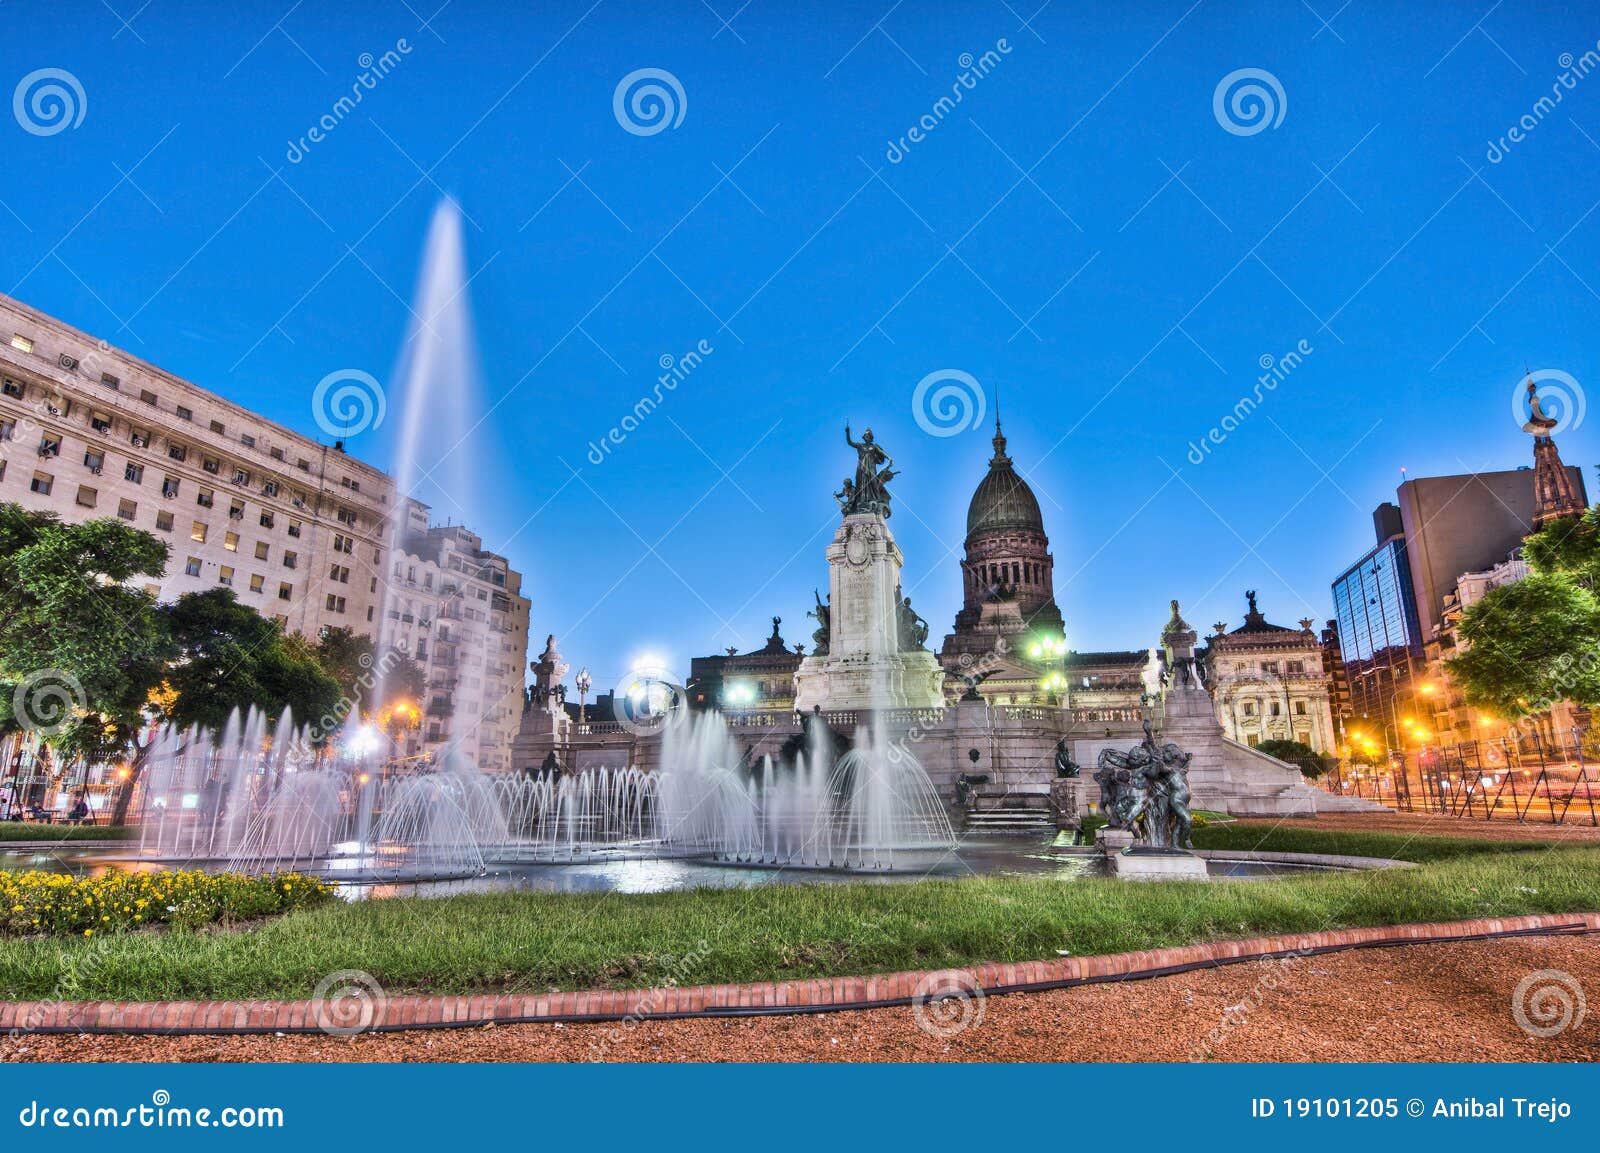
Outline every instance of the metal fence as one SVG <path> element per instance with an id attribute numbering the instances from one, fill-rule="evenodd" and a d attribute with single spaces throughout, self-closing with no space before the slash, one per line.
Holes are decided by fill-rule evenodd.
<path id="1" fill-rule="evenodd" d="M 1322 782 L 1329 791 L 1367 798 L 1404 812 L 1424 812 L 1453 817 L 1545 822 L 1558 825 L 1568 822 L 1600 825 L 1600 764 L 1579 745 L 1554 745 L 1532 734 L 1519 743 L 1477 742 L 1392 754 L 1388 765 L 1339 765 Z"/>

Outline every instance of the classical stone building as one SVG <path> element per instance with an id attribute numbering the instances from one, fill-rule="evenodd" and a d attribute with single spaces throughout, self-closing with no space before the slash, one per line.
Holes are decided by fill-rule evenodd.
<path id="1" fill-rule="evenodd" d="M 843 641 L 862 655 L 861 669 L 839 673 L 813 658 L 790 652 L 776 629 L 764 650 L 696 659 L 686 692 L 692 709 L 718 708 L 748 767 L 767 757 L 780 762 L 798 745 L 802 713 L 814 714 L 843 740 L 865 723 L 879 724 L 923 766 L 938 791 L 970 830 L 1023 831 L 1048 826 L 1051 786 L 1060 773 L 1092 768 L 1102 750 L 1137 744 L 1147 721 L 1195 755 L 1190 774 L 1196 806 L 1240 813 L 1291 815 L 1367 804 L 1308 787 L 1298 771 L 1226 733 L 1210 690 L 1207 660 L 1196 654 L 1194 633 L 1172 602 L 1167 623 L 1149 648 L 1091 653 L 1068 650 L 1053 588 L 1053 563 L 1038 501 L 1012 465 L 998 425 L 988 468 L 971 499 L 962 568 L 963 606 L 938 653 L 943 698 L 929 703 L 895 667 L 921 669 L 923 632 L 904 614 L 896 643 L 881 635 L 883 618 L 826 609 L 817 636 L 829 653 Z M 540 663 L 513 759 L 517 767 L 609 765 L 660 767 L 662 740 L 625 719 L 575 724 L 561 678 L 566 670 L 552 638 Z M 856 595 L 864 572 L 880 594 L 899 578 L 899 552 L 884 516 L 843 500 L 843 523 L 827 553 L 832 593 Z M 1326 743 L 1331 732 L 1320 646 L 1302 629 L 1285 640 L 1258 637 L 1253 615 L 1238 637 L 1221 644 L 1216 658 L 1226 667 L 1271 654 L 1308 663 L 1284 716 L 1292 731 L 1298 701 L 1321 700 L 1306 736 Z M 784 694 L 783 677 L 810 682 L 819 699 L 812 708 Z M 871 664 L 881 705 L 863 706 L 859 674 Z M 1078 803 L 1088 807 L 1095 799 L 1086 772 Z M 853 554 L 850 546 L 863 525 L 872 537 Z M 830 699 L 834 681 L 843 682 L 845 707 Z M 873 446 L 853 444 L 866 460 Z M 887 511 L 880 489 L 874 507 Z"/>
<path id="2" fill-rule="evenodd" d="M 483 548 L 481 537 L 460 526 L 429 526 L 427 506 L 410 499 L 403 501 L 404 526 L 390 554 L 389 596 L 383 631 L 384 642 L 412 655 L 427 677 L 420 726 L 406 742 L 410 754 L 430 754 L 452 741 L 484 771 L 499 772 L 511 769 L 511 744 L 520 723 L 524 694 L 523 662 L 528 649 L 529 601 L 520 594 L 521 576 L 503 557 Z"/>
<path id="3" fill-rule="evenodd" d="M 1325 666 L 1323 648 L 1309 618 L 1300 621 L 1298 629 L 1269 623 L 1258 608 L 1254 591 L 1247 593 L 1248 607 L 1243 625 L 1228 632 L 1220 622 L 1204 650 L 1209 683 L 1219 720 L 1230 738 L 1253 747 L 1270 740 L 1295 740 L 1325 755 L 1337 756 L 1338 744 L 1331 705 L 1332 681 Z"/>
<path id="4" fill-rule="evenodd" d="M 161 601 L 222 586 L 285 629 L 315 639 L 325 627 L 344 627 L 382 643 L 401 645 L 425 663 L 431 684 L 423 724 L 407 751 L 432 751 L 446 735 L 442 717 L 451 710 L 459 715 L 458 731 L 473 734 L 466 748 L 488 767 L 509 767 L 509 748 L 519 712 L 527 642 L 528 602 L 519 595 L 521 576 L 463 527 L 428 527 L 426 507 L 399 498 L 392 477 L 333 445 L 321 444 L 12 299 L 0 295 L 0 501 L 55 513 L 68 522 L 115 517 L 155 535 L 170 547 L 168 568 L 145 587 Z M 461 623 L 483 634 L 463 647 Z"/>

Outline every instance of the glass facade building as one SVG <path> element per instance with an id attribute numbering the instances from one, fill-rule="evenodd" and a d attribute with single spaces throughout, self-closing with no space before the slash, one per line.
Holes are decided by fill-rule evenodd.
<path id="1" fill-rule="evenodd" d="M 1340 643 L 1348 680 L 1351 712 L 1355 717 L 1369 719 L 1378 729 L 1395 725 L 1398 702 L 1411 698 L 1411 683 L 1422 667 L 1423 646 L 1405 537 L 1396 534 L 1382 543 L 1333 581 L 1332 591 Z"/>

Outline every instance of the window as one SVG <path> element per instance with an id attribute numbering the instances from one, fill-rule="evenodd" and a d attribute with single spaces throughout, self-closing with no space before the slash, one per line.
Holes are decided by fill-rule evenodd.
<path id="1" fill-rule="evenodd" d="M 169 458 L 175 461 L 182 462 L 186 460 L 187 454 L 187 447 L 179 443 L 169 442 L 168 453 Z"/>
<path id="2" fill-rule="evenodd" d="M 297 567 L 297 553 L 293 551 L 285 551 L 283 555 L 283 567 L 293 569 Z"/>
<path id="3" fill-rule="evenodd" d="M 172 531 L 174 524 L 173 513 L 166 511 L 159 511 L 156 517 L 156 528 L 161 531 L 168 532 Z"/>
<path id="4" fill-rule="evenodd" d="M 277 482 L 273 481 L 269 481 L 264 484 L 263 491 L 266 496 L 275 497 L 279 494 L 279 486 Z"/>
<path id="5" fill-rule="evenodd" d="M 38 447 L 38 456 L 43 457 L 50 457 L 59 456 L 61 447 L 61 438 L 43 435 Z"/>
<path id="6" fill-rule="evenodd" d="M 300 470 L 310 472 L 310 462 L 307 460 L 302 458 L 297 460 L 297 466 Z"/>
<path id="7" fill-rule="evenodd" d="M 1271 674 L 1277 674 L 1279 670 L 1279 666 L 1277 661 L 1261 661 L 1261 667 L 1262 671 Z"/>
<path id="8" fill-rule="evenodd" d="M 142 483 L 144 470 L 143 466 L 129 461 L 125 466 L 124 473 L 124 480 L 136 484 Z"/>
<path id="9" fill-rule="evenodd" d="M 233 585 L 234 569 L 230 566 L 221 566 L 219 570 L 218 583 L 222 585 L 229 586 Z"/>
<path id="10" fill-rule="evenodd" d="M 246 434 L 240 437 L 242 446 L 249 448 L 256 448 L 256 437 Z"/>
<path id="11" fill-rule="evenodd" d="M 0 458 L 0 481 L 3 481 L 5 474 L 6 462 L 4 458 Z"/>
<path id="12" fill-rule="evenodd" d="M 40 495 L 50 495 L 53 487 L 53 475 L 35 471 L 30 486 L 31 491 Z"/>
<path id="13" fill-rule="evenodd" d="M 230 509 L 229 513 L 230 519 L 239 520 L 243 520 L 244 516 L 245 506 L 243 500 L 233 500 L 230 504 Z"/>
<path id="14" fill-rule="evenodd" d="M 144 403 L 148 405 L 155 406 L 158 402 L 158 398 L 154 392 L 146 389 L 141 389 L 139 398 Z"/>
<path id="15" fill-rule="evenodd" d="M 84 459 L 84 465 L 92 471 L 96 476 L 102 472 L 104 463 L 104 454 L 91 450 L 85 452 Z"/>
<path id="16" fill-rule="evenodd" d="M 346 599 L 341 596 L 336 596 L 333 594 L 328 594 L 326 600 L 326 609 L 331 612 L 342 613 L 346 612 Z"/>
<path id="17" fill-rule="evenodd" d="M 248 470 L 239 468 L 235 468 L 232 482 L 236 485 L 248 485 L 250 478 L 250 474 Z"/>
<path id="18" fill-rule="evenodd" d="M 137 428 L 130 429 L 130 444 L 136 448 L 148 448 L 150 443 L 150 432 Z"/>
<path id="19" fill-rule="evenodd" d="M 112 419 L 110 415 L 100 411 L 91 411 L 90 418 L 91 427 L 97 432 L 104 434 L 110 433 L 112 429 Z"/>
<path id="20" fill-rule="evenodd" d="M 193 417 L 192 411 L 186 407 L 182 406 L 177 406 L 175 410 L 176 416 L 180 419 L 186 421 L 191 421 Z"/>
<path id="21" fill-rule="evenodd" d="M 202 470 L 210 474 L 217 475 L 220 471 L 220 463 L 216 458 L 206 457 L 202 459 Z"/>
<path id="22" fill-rule="evenodd" d="M 212 419 L 209 423 L 209 430 L 214 433 L 223 434 L 225 430 L 223 423 Z"/>
<path id="23" fill-rule="evenodd" d="M 1295 703 L 1295 715 L 1300 716 L 1307 716 L 1306 702 L 1298 699 Z"/>
<path id="24" fill-rule="evenodd" d="M 349 579 L 350 571 L 348 567 L 335 564 L 331 566 L 329 579 L 339 583 L 349 583 Z"/>
<path id="25" fill-rule="evenodd" d="M 1257 707 L 1255 702 L 1251 701 L 1246 701 L 1243 705 L 1243 714 L 1248 717 L 1254 717 L 1257 713 Z"/>
<path id="26" fill-rule="evenodd" d="M 270 545 L 266 542 L 259 542 L 255 545 L 254 554 L 256 559 L 265 561 L 269 559 Z"/>
<path id="27" fill-rule="evenodd" d="M 134 520 L 137 512 L 137 502 L 126 499 L 119 500 L 118 512 L 118 516 L 123 519 L 130 521 Z"/>
<path id="28" fill-rule="evenodd" d="M 260 526 L 270 529 L 274 527 L 275 519 L 274 514 L 268 510 L 264 510 L 260 515 Z"/>
<path id="29" fill-rule="evenodd" d="M 292 593 L 292 584 L 280 582 L 278 589 L 278 599 L 287 601 L 291 599 Z"/>
<path id="30" fill-rule="evenodd" d="M 1270 707 L 1270 715 L 1274 717 L 1278 717 L 1282 715 L 1282 706 L 1280 701 L 1272 701 Z"/>
<path id="31" fill-rule="evenodd" d="M 280 448 L 274 448 L 270 450 L 270 455 L 273 459 L 281 462 L 285 460 L 284 450 Z"/>
<path id="32" fill-rule="evenodd" d="M 333 545 L 334 551 L 342 552 L 348 554 L 353 553 L 353 538 L 348 537 L 341 534 L 336 534 Z"/>
<path id="33" fill-rule="evenodd" d="M 1303 675 L 1305 671 L 1305 664 L 1303 660 L 1295 660 L 1287 662 L 1287 672 L 1292 675 Z"/>
<path id="34" fill-rule="evenodd" d="M 249 591 L 253 593 L 262 593 L 264 585 L 264 578 L 259 574 L 253 574 L 249 579 Z"/>
<path id="35" fill-rule="evenodd" d="M 238 548 L 239 538 L 237 533 L 229 531 L 225 533 L 224 544 L 224 549 L 231 552 L 237 552 Z"/>
<path id="36" fill-rule="evenodd" d="M 91 508 L 95 507 L 97 503 L 97 490 L 89 487 L 80 485 L 77 491 L 76 504 L 82 507 Z"/>
<path id="37" fill-rule="evenodd" d="M 302 522 L 295 520 L 291 520 L 287 527 L 287 532 L 289 536 L 297 538 L 301 536 Z"/>
<path id="38" fill-rule="evenodd" d="M 79 360 L 67 353 L 61 353 L 58 357 L 58 363 L 60 367 L 69 371 L 76 371 L 79 366 Z"/>
<path id="39" fill-rule="evenodd" d="M 199 557 L 190 556 L 187 557 L 184 571 L 186 576 L 198 577 L 201 572 L 201 561 Z"/>
<path id="40" fill-rule="evenodd" d="M 358 523 L 358 515 L 354 510 L 341 506 L 338 510 L 336 515 L 338 520 L 342 523 L 353 526 Z"/>
<path id="41" fill-rule="evenodd" d="M 191 537 L 192 540 L 203 543 L 207 539 L 208 527 L 206 523 L 198 521 L 192 522 Z"/>
<path id="42" fill-rule="evenodd" d="M 9 441 L 13 439 L 15 430 L 15 420 L 0 420 L 0 441 Z"/>
<path id="43" fill-rule="evenodd" d="M 101 384 L 115 391 L 120 389 L 120 381 L 116 376 L 110 373 L 103 373 L 101 379 Z"/>
<path id="44" fill-rule="evenodd" d="M 10 342 L 12 347 L 25 353 L 32 352 L 33 348 L 33 341 L 29 338 L 20 334 L 14 334 Z"/>
<path id="45" fill-rule="evenodd" d="M 23 383 L 6 376 L 0 384 L 0 389 L 2 389 L 5 396 L 15 399 L 25 399 L 26 389 Z"/>
<path id="46" fill-rule="evenodd" d="M 48 415 L 56 417 L 63 417 L 69 414 L 71 409 L 71 402 L 65 399 L 58 393 L 50 396 L 43 405 Z"/>
<path id="47" fill-rule="evenodd" d="M 162 494 L 164 498 L 174 498 L 178 495 L 180 486 L 179 480 L 170 476 L 166 476 L 163 481 Z"/>
<path id="48" fill-rule="evenodd" d="M 197 504 L 201 507 L 210 508 L 214 507 L 214 491 L 210 489 L 201 489 L 197 495 Z"/>

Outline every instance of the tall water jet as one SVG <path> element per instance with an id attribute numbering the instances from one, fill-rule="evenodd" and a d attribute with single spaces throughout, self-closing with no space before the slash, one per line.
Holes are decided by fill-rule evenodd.
<path id="1" fill-rule="evenodd" d="M 446 198 L 436 207 L 428 232 L 405 344 L 393 378 L 400 421 L 394 452 L 395 487 L 403 500 L 392 516 L 381 620 L 388 621 L 393 610 L 407 608 L 401 567 L 404 554 L 418 550 L 429 529 L 429 518 L 462 521 L 473 507 L 474 480 L 482 467 L 469 443 L 480 422 L 480 368 L 467 288 L 469 279 L 461 212 L 454 200 Z M 450 625 L 456 642 L 475 653 L 484 640 L 487 625 L 464 614 Z M 441 720 L 447 736 L 459 737 L 454 708 Z M 381 701 L 385 689 L 380 675 L 373 698 Z"/>

